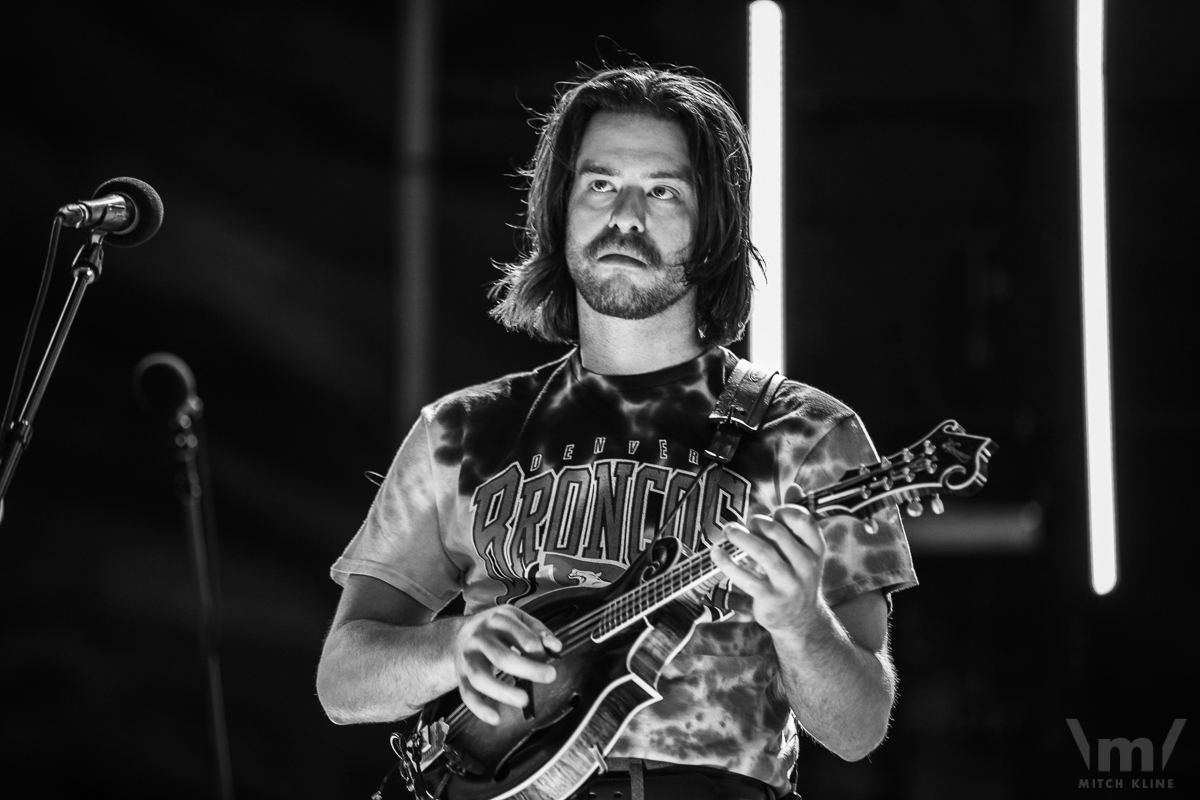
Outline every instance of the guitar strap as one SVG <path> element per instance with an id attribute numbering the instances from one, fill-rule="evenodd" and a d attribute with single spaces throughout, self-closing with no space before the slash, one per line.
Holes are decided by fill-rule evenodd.
<path id="1" fill-rule="evenodd" d="M 711 444 L 705 451 L 705 455 L 719 464 L 728 463 L 732 458 L 743 434 L 757 432 L 763 424 L 768 409 L 784 378 L 779 372 L 764 372 L 745 359 L 740 359 L 727 379 L 722 393 L 708 419 L 718 424 Z"/>
<path id="2" fill-rule="evenodd" d="M 701 476 L 712 470 L 714 476 L 718 476 L 724 465 L 732 459 L 743 435 L 759 431 L 765 419 L 767 411 L 784 378 L 778 371 L 768 372 L 756 367 L 746 359 L 739 359 L 727 378 L 722 392 L 708 418 L 717 425 L 710 444 L 703 453 L 712 462 L 702 471 Z M 702 484 L 697 479 L 687 490 L 661 525 L 651 541 L 657 541 L 672 524 L 674 516 L 685 504 L 689 494 Z"/>

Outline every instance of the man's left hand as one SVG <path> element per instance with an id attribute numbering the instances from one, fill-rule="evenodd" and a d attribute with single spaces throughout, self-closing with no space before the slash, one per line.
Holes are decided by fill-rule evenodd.
<path id="1" fill-rule="evenodd" d="M 826 545 L 823 534 L 807 509 L 795 502 L 800 498 L 796 487 L 789 487 L 784 503 L 770 515 L 752 515 L 746 526 L 736 522 L 727 524 L 722 531 L 728 539 L 757 563 L 759 571 L 738 564 L 719 546 L 711 550 L 712 561 L 733 583 L 753 599 L 752 613 L 755 620 L 770 633 L 800 635 L 821 616 L 818 609 L 825 604 L 820 591 Z"/>

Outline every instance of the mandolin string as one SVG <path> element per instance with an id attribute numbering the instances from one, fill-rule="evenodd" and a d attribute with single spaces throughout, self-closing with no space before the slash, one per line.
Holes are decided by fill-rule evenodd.
<path id="1" fill-rule="evenodd" d="M 600 608 L 584 615 L 560 631 L 555 631 L 555 635 L 562 639 L 563 635 L 570 637 L 573 643 L 578 643 L 575 638 L 585 629 L 589 632 L 595 628 L 615 628 L 623 624 L 622 615 L 618 613 L 622 606 L 637 607 L 632 602 L 632 595 L 644 595 L 644 588 L 664 576 L 660 575 L 619 598 L 606 604 Z M 686 506 L 688 499 L 704 482 L 705 476 L 716 466 L 719 475 L 721 466 L 717 461 L 712 461 L 696 475 L 693 481 L 678 499 L 646 546 L 651 547 L 664 533 L 673 522 L 680 509 Z M 611 622 L 607 621 L 607 617 L 613 617 Z M 567 642 L 563 641 L 565 649 Z M 663 575 L 670 574 L 671 570 Z M 599 620 L 599 625 L 594 624 Z"/>
<path id="2" fill-rule="evenodd" d="M 676 567 L 597 609 L 581 616 L 566 627 L 555 632 L 566 647 L 582 641 L 581 634 L 590 635 L 595 628 L 604 631 L 613 629 L 645 613 L 645 608 L 655 605 L 678 594 L 691 584 L 703 580 L 719 571 L 706 550 L 687 559 Z M 726 541 L 714 546 L 724 549 L 736 558 L 742 553 Z"/>
<path id="3" fill-rule="evenodd" d="M 680 593 L 688 585 L 712 575 L 719 571 L 711 560 L 708 549 L 691 557 L 667 573 L 646 583 L 614 602 L 624 607 L 635 616 L 640 616 L 647 605 L 652 605 Z M 718 545 L 735 557 L 741 552 L 725 541 Z M 618 624 L 625 620 L 617 620 Z"/>

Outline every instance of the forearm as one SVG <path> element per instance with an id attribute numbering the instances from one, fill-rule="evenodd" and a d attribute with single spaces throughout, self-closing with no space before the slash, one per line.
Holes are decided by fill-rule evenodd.
<path id="1" fill-rule="evenodd" d="M 772 633 L 779 664 L 781 684 L 790 705 L 805 730 L 832 751 L 847 760 L 858 760 L 870 753 L 883 739 L 886 733 L 895 691 L 895 676 L 885 648 L 877 654 L 854 642 L 841 623 L 825 603 L 821 602 L 812 621 L 801 631 Z"/>
<path id="2" fill-rule="evenodd" d="M 452 648 L 453 639 L 465 618 L 455 617 L 413 626 L 402 626 L 366 619 L 350 620 L 336 626 L 327 637 L 318 668 L 316 692 L 330 720 L 340 724 L 392 721 L 415 713 L 426 703 L 457 687 Z"/>

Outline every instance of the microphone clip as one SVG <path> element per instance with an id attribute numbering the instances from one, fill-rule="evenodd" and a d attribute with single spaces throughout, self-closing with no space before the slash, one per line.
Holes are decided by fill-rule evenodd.
<path id="1" fill-rule="evenodd" d="M 71 269 L 75 277 L 84 281 L 88 286 L 99 277 L 103 269 L 104 255 L 103 245 L 106 232 L 99 230 L 92 230 L 89 235 L 89 239 L 78 251 L 73 261 Z"/>

